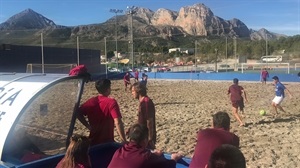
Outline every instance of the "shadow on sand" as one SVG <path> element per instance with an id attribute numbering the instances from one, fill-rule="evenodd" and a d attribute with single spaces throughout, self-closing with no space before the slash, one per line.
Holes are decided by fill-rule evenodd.
<path id="1" fill-rule="evenodd" d="M 273 119 L 267 120 L 260 120 L 259 122 L 253 123 L 246 123 L 245 126 L 246 127 L 253 125 L 259 125 L 272 123 L 276 123 L 289 122 L 294 121 L 300 119 L 300 114 L 298 114 L 296 115 L 290 116 L 286 118 L 281 118 L 277 117 Z"/>

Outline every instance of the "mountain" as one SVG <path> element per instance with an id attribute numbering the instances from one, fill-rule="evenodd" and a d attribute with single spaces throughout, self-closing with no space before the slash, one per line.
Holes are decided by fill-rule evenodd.
<path id="1" fill-rule="evenodd" d="M 192 41 L 192 38 L 199 37 L 217 37 L 224 36 L 231 37 L 248 38 L 254 40 L 267 39 L 275 39 L 286 36 L 270 32 L 264 29 L 257 31 L 248 28 L 241 20 L 234 18 L 230 20 L 225 20 L 215 15 L 208 7 L 201 3 L 183 7 L 177 12 L 162 8 L 155 11 L 146 8 L 138 7 L 134 8 L 133 21 L 133 32 L 135 39 L 139 37 L 153 37 L 153 40 L 143 40 L 154 45 L 160 45 L 156 42 L 152 43 L 158 39 L 169 41 L 185 42 Z M 59 36 L 61 41 L 77 36 L 84 39 L 95 40 L 100 40 L 105 37 L 114 39 L 115 35 L 115 17 L 110 18 L 106 22 L 97 24 L 84 25 L 69 27 L 57 25 L 51 20 L 37 13 L 31 9 L 26 9 L 26 10 L 9 18 L 6 22 L 0 24 L 0 30 L 4 31 L 13 30 L 29 30 L 33 33 L 22 33 L 24 34 L 9 32 L 11 33 L 0 33 L 0 42 L 8 40 L 12 37 L 25 38 L 34 35 L 38 37 L 42 31 L 45 36 L 55 37 Z M 128 32 L 128 15 L 117 15 L 118 27 L 118 40 L 127 40 L 130 35 Z M 26 41 L 26 43 L 39 43 L 36 41 Z M 185 38 L 183 41 L 181 37 Z"/>
<path id="2" fill-rule="evenodd" d="M 1 24 L 0 25 L 0 30 L 9 30 L 36 29 L 43 29 L 49 27 L 57 28 L 57 25 L 51 20 L 37 13 L 31 9 L 27 9 L 11 17 L 5 22 Z"/>
<path id="3" fill-rule="evenodd" d="M 287 36 L 282 34 L 272 33 L 267 30 L 263 28 L 257 31 L 250 29 L 250 38 L 253 40 L 258 40 L 267 39 L 265 38 L 270 39 L 277 39 L 281 37 L 287 37 Z"/>

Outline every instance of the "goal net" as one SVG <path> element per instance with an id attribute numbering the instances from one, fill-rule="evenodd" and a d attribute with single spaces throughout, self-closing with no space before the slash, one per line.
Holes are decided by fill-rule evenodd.
<path id="1" fill-rule="evenodd" d="M 71 69 L 77 66 L 77 64 L 27 64 L 26 73 L 55 73 L 64 74 L 68 74 Z M 43 70 L 44 68 L 44 72 Z"/>
<path id="2" fill-rule="evenodd" d="M 269 71 L 276 73 L 285 73 L 289 74 L 290 72 L 290 64 L 288 63 L 242 63 L 240 68 L 242 73 L 249 72 L 259 72 L 263 69 L 265 68 Z"/>

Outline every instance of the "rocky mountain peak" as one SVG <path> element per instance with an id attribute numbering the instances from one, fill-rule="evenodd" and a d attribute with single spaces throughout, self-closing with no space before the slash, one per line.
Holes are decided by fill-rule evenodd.
<path id="1" fill-rule="evenodd" d="M 0 25 L 0 29 L 6 29 L 8 28 L 12 30 L 17 29 L 42 29 L 48 27 L 56 27 L 56 24 L 51 20 L 34 11 L 31 9 L 27 9 L 11 17 L 5 22 L 1 24 Z"/>
<path id="2" fill-rule="evenodd" d="M 174 22 L 178 15 L 178 12 L 172 11 L 167 9 L 161 8 L 156 11 L 151 19 L 151 23 L 154 25 L 167 25 L 174 26 L 175 22 Z"/>
<path id="3" fill-rule="evenodd" d="M 274 33 L 269 32 L 267 29 L 263 28 L 262 28 L 258 30 L 257 31 L 252 29 L 250 29 L 250 38 L 253 40 L 260 40 L 273 39 L 277 39 L 283 37 L 287 37 L 286 35 Z"/>
<path id="4" fill-rule="evenodd" d="M 136 11 L 135 16 L 136 16 L 143 19 L 147 24 L 150 24 L 151 23 L 151 19 L 154 13 L 153 11 L 147 8 L 138 7 L 134 10 Z"/>

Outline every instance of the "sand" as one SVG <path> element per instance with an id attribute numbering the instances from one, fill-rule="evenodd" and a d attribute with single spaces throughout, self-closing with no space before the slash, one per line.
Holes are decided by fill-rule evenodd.
<path id="1" fill-rule="evenodd" d="M 157 133 L 157 148 L 162 150 L 168 153 L 180 151 L 184 153 L 188 158 L 193 156 L 196 139 L 197 131 L 211 126 L 211 116 L 216 112 L 221 111 L 225 111 L 229 113 L 231 117 L 231 131 L 240 137 L 240 149 L 243 152 L 247 162 L 247 167 L 297 167 L 300 163 L 300 134 L 299 130 L 300 126 L 300 90 L 299 83 L 287 83 L 283 82 L 292 93 L 293 97 L 287 96 L 282 104 L 287 113 L 280 112 L 278 118 L 274 118 L 270 105 L 274 95 L 274 87 L 271 82 L 264 85 L 258 82 L 245 82 L 241 81 L 239 85 L 243 86 L 247 93 L 249 102 L 245 104 L 245 112 L 242 118 L 247 127 L 239 127 L 238 123 L 232 115 L 231 110 L 231 104 L 227 92 L 228 87 L 231 85 L 231 81 L 193 81 L 187 80 L 183 81 L 167 80 L 149 80 L 148 85 L 148 94 L 155 104 L 156 109 Z M 137 120 L 138 100 L 133 99 L 130 90 L 124 92 L 123 80 L 112 81 L 112 91 L 111 96 L 118 100 L 126 130 Z M 83 96 L 83 101 L 94 95 L 97 95 L 93 82 L 86 84 L 86 91 Z M 261 116 L 258 112 L 262 109 L 267 110 L 267 116 Z M 120 140 L 117 133 L 115 131 L 116 141 Z M 83 134 L 87 131 L 82 129 Z M 80 124 L 76 127 L 81 127 Z"/>

